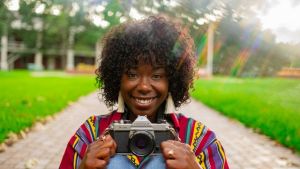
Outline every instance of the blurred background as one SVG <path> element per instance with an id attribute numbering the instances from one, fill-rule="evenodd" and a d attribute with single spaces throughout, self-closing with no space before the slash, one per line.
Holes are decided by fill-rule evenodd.
<path id="1" fill-rule="evenodd" d="M 221 1 L 201 0 L 184 1 L 174 0 L 137 1 L 129 0 L 120 1 L 116 0 L 90 0 L 86 1 L 72 0 L 3 0 L 0 7 L 1 29 L 1 70 L 22 69 L 67 70 L 86 69 L 95 64 L 95 56 L 98 56 L 101 49 L 97 44 L 105 32 L 111 27 L 127 20 L 144 18 L 150 15 L 162 15 L 177 20 L 189 29 L 195 41 L 197 50 L 198 66 L 206 69 L 200 69 L 198 73 L 225 75 L 244 77 L 271 76 L 299 76 L 300 59 L 299 55 L 300 51 L 300 23 L 296 21 L 300 13 L 299 1 L 294 0 L 286 1 L 270 0 L 266 1 L 256 0 L 250 2 L 242 0 L 225 0 Z"/>
<path id="2" fill-rule="evenodd" d="M 1 132 L 0 141 L 4 141 L 11 132 L 19 133 L 38 119 L 55 113 L 80 96 L 96 90 L 94 75 L 86 76 L 81 73 L 93 73 L 101 50 L 100 41 L 105 32 L 115 25 L 129 20 L 146 18 L 151 15 L 161 15 L 181 23 L 185 28 L 189 30 L 195 42 L 197 62 L 197 79 L 195 83 L 195 90 L 190 92 L 194 98 L 219 111 L 225 115 L 238 120 L 259 132 L 267 135 L 293 150 L 300 151 L 300 109 L 300 21 L 300 0 L 254 0 L 250 1 L 242 0 L 151 0 L 145 1 L 123 0 L 3 0 L 0 3 L 1 68 L 0 77 L 0 85 L 1 89 L 0 100 L 1 111 L 0 115 Z M 12 126 L 8 119 L 15 119 L 20 117 L 24 118 Z M 63 101 L 55 99 L 57 94 L 66 100 Z M 86 79 L 86 83 L 76 88 L 72 84 L 84 83 Z M 43 108 L 35 109 L 39 104 L 45 104 Z M 32 119 L 25 122 L 25 117 Z M 54 91 L 61 86 L 61 90 Z"/>

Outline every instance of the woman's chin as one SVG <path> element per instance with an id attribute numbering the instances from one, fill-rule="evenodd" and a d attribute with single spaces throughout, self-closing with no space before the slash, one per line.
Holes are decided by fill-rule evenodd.
<path id="1" fill-rule="evenodd" d="M 136 116 L 147 116 L 147 117 L 151 116 L 151 113 L 145 112 L 137 112 L 133 114 Z"/>

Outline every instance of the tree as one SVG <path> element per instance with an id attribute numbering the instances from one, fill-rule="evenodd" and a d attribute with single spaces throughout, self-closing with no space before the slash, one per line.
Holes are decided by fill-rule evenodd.
<path id="1" fill-rule="evenodd" d="M 27 47 L 36 49 L 36 51 L 41 51 L 47 55 L 61 55 L 62 66 L 66 60 L 66 55 L 72 58 L 79 50 L 88 55 L 92 55 L 96 43 L 109 28 L 119 23 L 125 19 L 135 19 L 131 12 L 137 12 L 142 16 L 146 16 L 160 14 L 182 23 L 185 29 L 188 29 L 194 39 L 196 46 L 198 61 L 198 66 L 203 66 L 207 61 L 205 55 L 207 52 L 207 31 L 209 23 L 214 22 L 215 27 L 214 48 L 214 73 L 237 76 L 251 76 L 274 75 L 282 66 L 293 65 L 297 65 L 297 61 L 298 55 L 294 52 L 282 52 L 288 49 L 292 49 L 298 51 L 297 47 L 293 47 L 289 44 L 276 44 L 274 36 L 270 32 L 262 32 L 259 21 L 254 15 L 252 7 L 260 8 L 265 2 L 257 0 L 252 1 L 232 0 L 222 1 L 214 0 L 210 1 L 206 0 L 192 0 L 170 1 L 158 0 L 152 1 L 110 0 L 106 1 L 56 0 L 51 1 L 45 0 L 20 0 L 20 8 L 15 16 L 12 11 L 5 12 L 7 9 L 5 5 L 0 6 L 0 17 L 7 21 L 0 24 L 9 23 L 3 25 L 8 25 L 17 18 L 22 20 L 22 27 L 19 29 L 8 29 L 15 38 L 25 43 Z M 40 19 L 43 29 L 39 31 L 32 26 Z M 1 29 L 2 32 L 7 29 Z M 268 62 L 271 58 L 272 62 Z"/>

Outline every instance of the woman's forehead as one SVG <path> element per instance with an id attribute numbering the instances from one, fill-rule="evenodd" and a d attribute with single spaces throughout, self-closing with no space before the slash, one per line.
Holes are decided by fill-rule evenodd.
<path id="1" fill-rule="evenodd" d="M 166 61 L 164 57 L 157 55 L 146 53 L 142 53 L 144 54 L 135 55 L 131 55 L 133 56 L 129 57 L 124 66 L 124 69 L 123 69 L 125 72 L 129 70 L 130 69 L 136 69 L 140 66 L 147 65 L 149 65 L 153 71 L 154 70 L 161 68 L 165 69 L 167 65 L 166 66 Z"/>
<path id="2" fill-rule="evenodd" d="M 139 67 L 144 66 L 148 66 L 155 70 L 156 69 L 165 69 L 165 65 L 161 64 L 154 63 L 156 64 L 150 63 L 144 63 L 143 62 L 133 65 L 129 65 L 128 69 L 137 69 Z"/>

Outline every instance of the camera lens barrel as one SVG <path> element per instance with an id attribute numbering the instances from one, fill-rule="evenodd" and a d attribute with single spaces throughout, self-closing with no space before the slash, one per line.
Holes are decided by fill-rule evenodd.
<path id="1" fill-rule="evenodd" d="M 154 150 L 156 143 L 155 145 L 155 140 L 154 135 L 147 131 L 137 131 L 133 132 L 129 139 L 129 148 L 132 153 L 138 156 L 146 156 L 152 153 Z"/>

